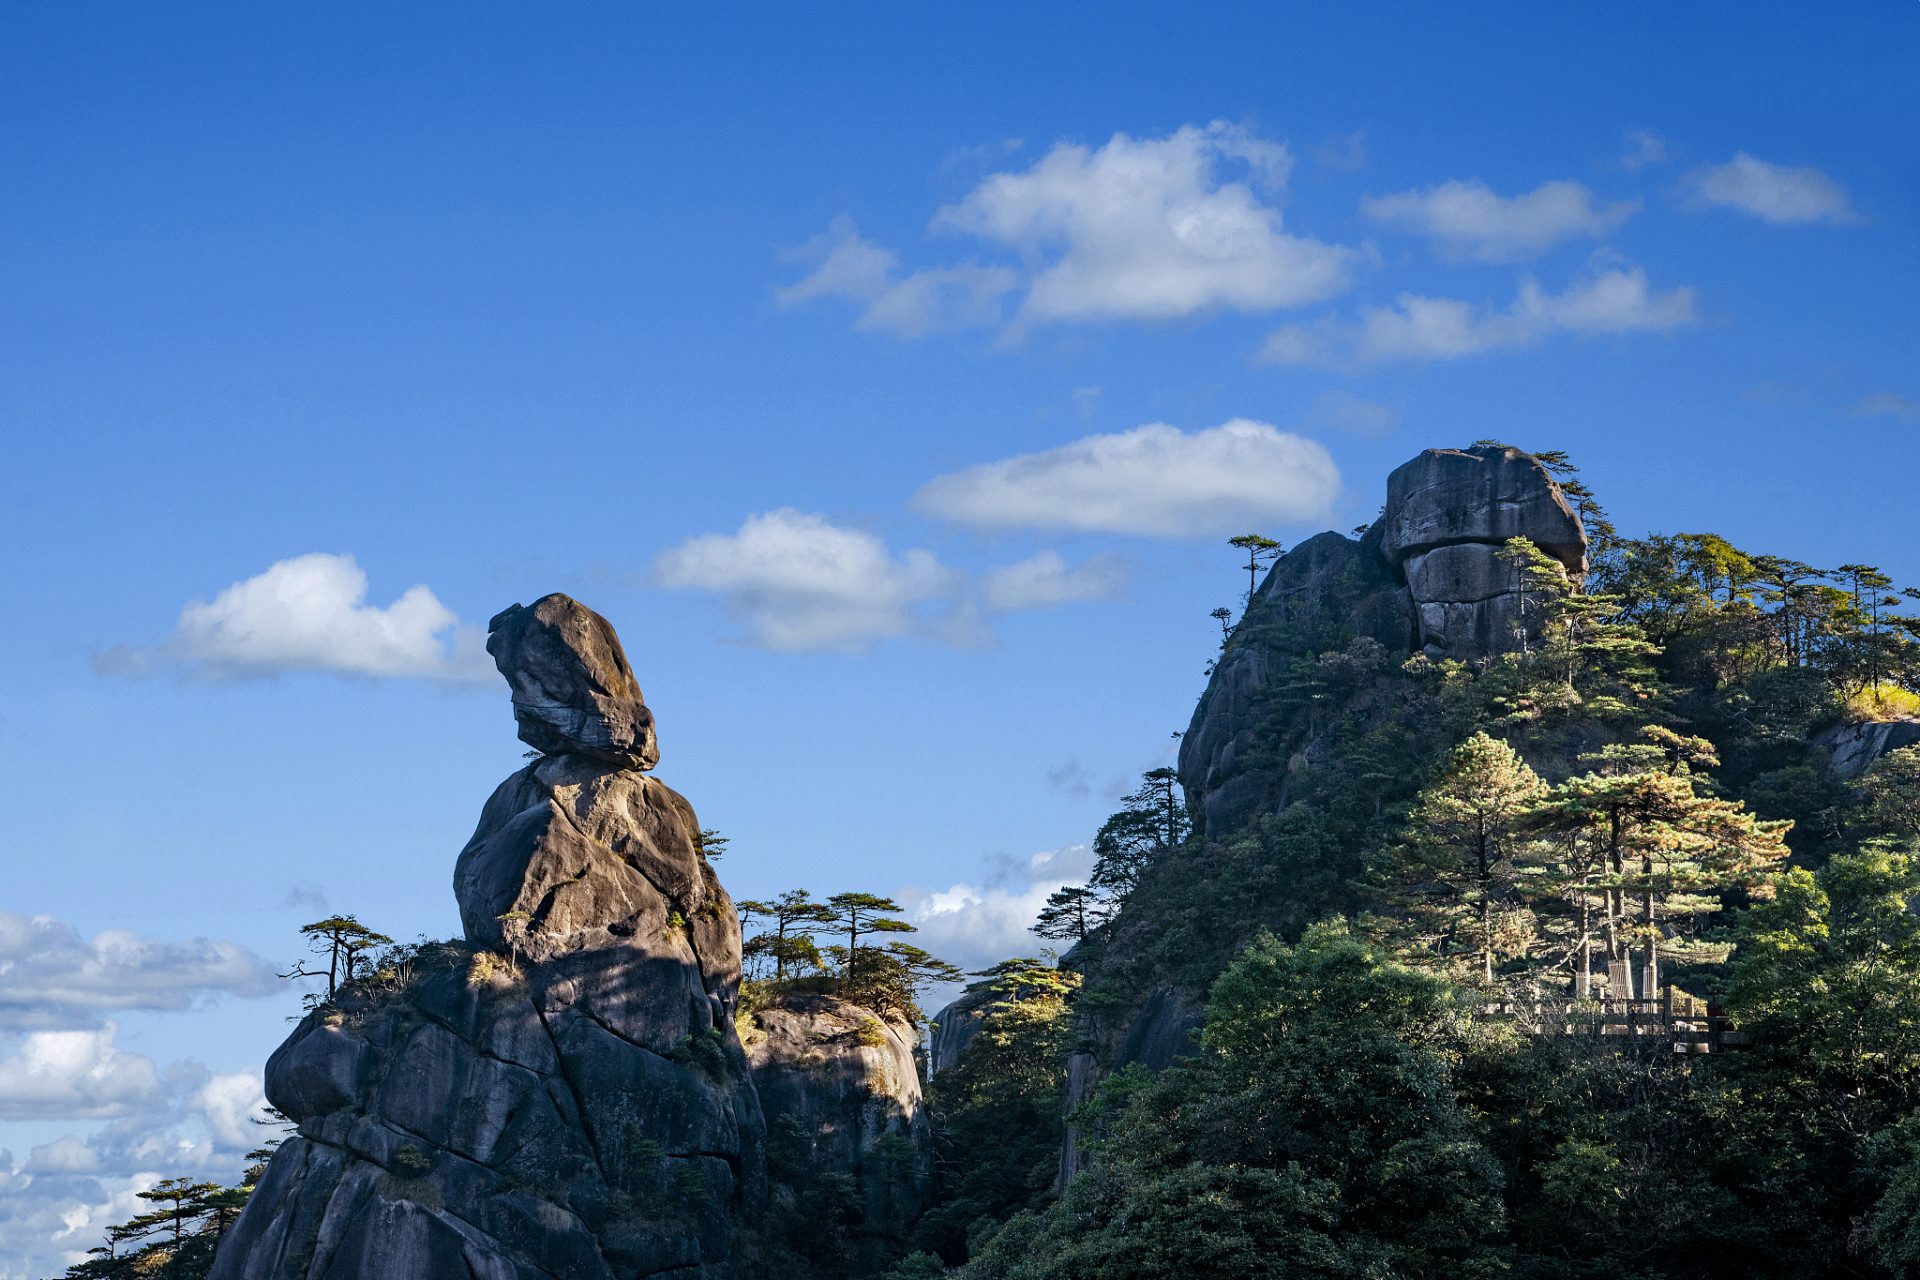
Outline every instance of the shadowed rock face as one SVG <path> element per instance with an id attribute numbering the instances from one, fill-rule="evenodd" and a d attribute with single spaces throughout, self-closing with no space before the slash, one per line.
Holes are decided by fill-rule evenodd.
<path id="1" fill-rule="evenodd" d="M 924 1104 L 915 1053 L 919 1037 L 913 1025 L 898 1017 L 884 1018 L 830 995 L 790 993 L 772 1007 L 755 1012 L 747 1039 L 748 1060 L 768 1125 L 771 1181 L 799 1190 L 830 1170 L 854 1175 L 861 1189 L 868 1223 L 899 1229 L 916 1219 L 932 1200 L 931 1120 Z"/>
<path id="2" fill-rule="evenodd" d="M 695 844 L 698 820 L 689 802 L 642 770 L 657 760 L 652 720 L 610 625 L 557 594 L 495 618 L 490 648 L 512 687 L 521 738 L 549 753 L 499 785 L 456 864 L 455 887 L 468 942 L 438 951 L 429 971 L 352 984 L 306 1018 L 267 1064 L 267 1097 L 298 1125 L 218 1253 L 215 1280 L 633 1280 L 651 1276 L 733 1280 L 766 1196 L 764 1122 L 734 1021 L 740 970 L 740 932 L 732 903 Z"/>
<path id="3" fill-rule="evenodd" d="M 577 754 L 624 768 L 646 770 L 659 761 L 653 720 L 615 631 L 603 617 L 558 592 L 525 607 L 516 604 L 490 620 L 487 648 L 511 686 L 520 739 L 549 755 Z"/>
<path id="4" fill-rule="evenodd" d="M 1397 565 L 1426 550 L 1462 543 L 1500 544 L 1513 537 L 1526 537 L 1575 574 L 1585 574 L 1587 540 L 1580 521 L 1545 468 L 1531 455 L 1509 447 L 1468 450 L 1429 449 L 1389 474 L 1381 550 Z"/>
<path id="5" fill-rule="evenodd" d="M 1408 585 L 1418 615 L 1421 644 L 1459 658 L 1481 657 L 1513 648 L 1518 629 L 1533 622 L 1525 614 L 1519 574 L 1499 557 L 1504 542 L 1523 536 L 1560 563 L 1567 575 L 1585 575 L 1587 542 L 1581 521 L 1544 467 L 1533 456 L 1514 449 L 1489 447 L 1471 450 L 1427 450 L 1389 475 L 1387 503 L 1379 524 L 1381 554 L 1398 569 Z"/>

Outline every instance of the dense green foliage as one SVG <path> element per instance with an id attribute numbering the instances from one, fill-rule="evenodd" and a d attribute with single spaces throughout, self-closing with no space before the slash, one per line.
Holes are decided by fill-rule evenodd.
<path id="1" fill-rule="evenodd" d="M 1107 1094 L 1125 1097 L 1093 1168 L 1072 1182 L 1060 1203 L 1040 1213 L 1023 1212 L 992 1237 L 965 1273 L 976 1280 L 1146 1280 L 1150 1277 L 1486 1275 L 1500 1259 L 1494 1242 L 1504 1226 L 1500 1169 L 1478 1138 L 1473 1118 L 1450 1088 L 1454 1069 L 1473 1033 L 1473 1022 L 1447 982 L 1397 964 L 1331 922 L 1310 927 L 1297 948 L 1263 935 L 1213 985 L 1202 1051 L 1193 1062 L 1150 1079 L 1124 1072 Z"/>
<path id="2" fill-rule="evenodd" d="M 953 1262 L 964 1261 L 972 1244 L 1017 1212 L 1040 1206 L 1049 1199 L 1057 1176 L 1064 1127 L 1062 1116 L 1070 996 L 1079 981 L 1076 975 L 1025 959 L 1005 962 L 979 975 L 988 981 L 971 989 L 988 997 L 981 1024 L 959 1064 L 931 1078 L 928 1093 L 936 1119 L 941 1190 L 940 1203 L 920 1220 L 915 1236 L 922 1248 Z"/>

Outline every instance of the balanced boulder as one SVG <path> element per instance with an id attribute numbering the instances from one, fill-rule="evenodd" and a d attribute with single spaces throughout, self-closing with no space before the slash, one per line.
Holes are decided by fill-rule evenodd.
<path id="1" fill-rule="evenodd" d="M 614 629 L 604 618 L 564 594 L 554 593 L 526 607 L 517 604 L 490 619 L 487 649 L 510 684 L 520 739 L 548 755 L 577 754 L 632 770 L 652 769 L 659 757 L 652 717 Z"/>

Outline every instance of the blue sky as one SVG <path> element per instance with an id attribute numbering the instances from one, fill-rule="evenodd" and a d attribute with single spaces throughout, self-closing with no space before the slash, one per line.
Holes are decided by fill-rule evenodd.
<path id="1" fill-rule="evenodd" d="M 277 982 L 306 919 L 343 909 L 399 937 L 456 931 L 450 868 L 489 790 L 520 762 L 504 687 L 472 650 L 491 613 L 563 589 L 616 623 L 661 726 L 662 776 L 733 840 L 721 873 L 737 897 L 796 887 L 900 892 L 935 951 L 975 964 L 1014 950 L 1035 897 L 1085 868 L 1084 844 L 1130 777 L 1165 760 L 1203 685 L 1216 607 L 1241 590 L 1225 535 L 1255 529 L 1288 541 L 1371 518 L 1390 469 L 1422 448 L 1486 438 L 1571 451 L 1625 532 L 1703 530 L 1820 565 L 1863 560 L 1920 583 L 1911 499 L 1920 420 L 1914 4 L 1649 6 L 971 6 L 937 17 L 892 6 L 712 8 L 15 3 L 0 10 L 0 435 L 9 624 L 0 638 L 0 788 L 7 808 L 0 978 L 0 1280 L 57 1271 L 156 1176 L 236 1172 L 260 1070 L 298 996 Z"/>

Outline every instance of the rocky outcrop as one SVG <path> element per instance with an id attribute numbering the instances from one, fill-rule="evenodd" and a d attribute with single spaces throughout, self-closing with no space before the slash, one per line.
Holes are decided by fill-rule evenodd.
<path id="1" fill-rule="evenodd" d="M 1586 536 L 1580 520 L 1547 470 L 1533 456 L 1513 448 L 1488 446 L 1466 450 L 1429 449 L 1389 475 L 1387 502 L 1378 524 L 1380 552 L 1407 584 L 1418 615 L 1420 645 L 1459 659 L 1484 656 L 1516 647 L 1519 631 L 1536 625 L 1526 613 L 1518 573 L 1498 557 L 1505 541 L 1523 536 L 1559 563 L 1564 574 L 1581 579 L 1586 571 Z"/>
<path id="2" fill-rule="evenodd" d="M 1910 718 L 1836 725 L 1816 735 L 1811 741 L 1831 752 L 1831 771 L 1843 780 L 1851 781 L 1859 779 L 1875 761 L 1892 751 L 1920 745 L 1920 721 Z"/>
<path id="3" fill-rule="evenodd" d="M 844 1173 L 855 1180 L 869 1226 L 898 1229 L 912 1222 L 930 1204 L 932 1139 L 916 1058 L 919 1037 L 913 1025 L 898 1017 L 884 1017 L 830 995 L 799 992 L 783 996 L 774 1006 L 754 1012 L 743 1037 L 754 1082 L 768 1124 L 774 1195 L 791 1195 L 826 1173 Z"/>
<path id="4" fill-rule="evenodd" d="M 685 799 L 639 771 L 657 762 L 653 723 L 610 625 L 562 595 L 496 617 L 489 648 L 512 688 L 522 738 L 549 753 L 499 785 L 456 864 L 455 889 L 468 939 L 354 986 L 308 1016 L 266 1066 L 267 1098 L 298 1124 L 219 1252 L 215 1280 L 420 1280 L 456 1277 L 636 1280 L 640 1277 L 732 1278 L 736 1248 L 759 1218 L 766 1193 L 764 1119 L 733 1020 L 740 974 L 738 925 L 733 906 L 694 842 L 699 822 Z"/>
<path id="5" fill-rule="evenodd" d="M 1377 551 L 1378 534 L 1370 531 L 1368 540 L 1357 542 L 1332 532 L 1322 533 L 1294 547 L 1272 567 L 1227 649 L 1222 653 L 1181 744 L 1178 761 L 1179 779 L 1204 831 L 1230 831 L 1277 797 L 1272 771 L 1250 766 L 1249 750 L 1273 703 L 1274 684 L 1294 659 L 1341 647 L 1358 636 L 1373 640 L 1390 653 L 1407 654 L 1415 648 L 1417 620 L 1412 596 Z"/>
<path id="6" fill-rule="evenodd" d="M 932 1019 L 932 1031 L 927 1048 L 927 1073 L 929 1080 L 955 1065 L 984 1024 L 986 1017 L 1000 997 L 990 984 L 983 982 L 970 987 L 964 994 L 941 1009 Z"/>
<path id="7" fill-rule="evenodd" d="M 1424 648 L 1431 656 L 1475 660 L 1512 649 L 1521 623 L 1532 627 L 1514 570 L 1498 558 L 1506 539 L 1526 536 L 1557 562 L 1571 579 L 1586 573 L 1586 540 L 1580 520 L 1539 460 L 1514 448 L 1486 447 L 1467 450 L 1429 449 L 1391 473 L 1384 512 L 1358 541 L 1328 531 L 1300 543 L 1274 564 L 1221 656 L 1181 743 L 1179 778 L 1202 833 L 1224 836 L 1261 811 L 1278 807 L 1286 794 L 1288 769 L 1312 766 L 1315 743 L 1304 742 L 1285 759 L 1258 759 L 1255 743 L 1275 704 L 1275 691 L 1295 661 L 1371 639 L 1395 662 Z"/>
<path id="8" fill-rule="evenodd" d="M 659 762 L 653 720 L 616 633 L 605 619 L 566 596 L 555 593 L 526 608 L 516 604 L 490 620 L 487 648 L 512 689 L 514 712 L 521 740 L 549 755 L 575 754 L 626 768 L 648 770 Z"/>

